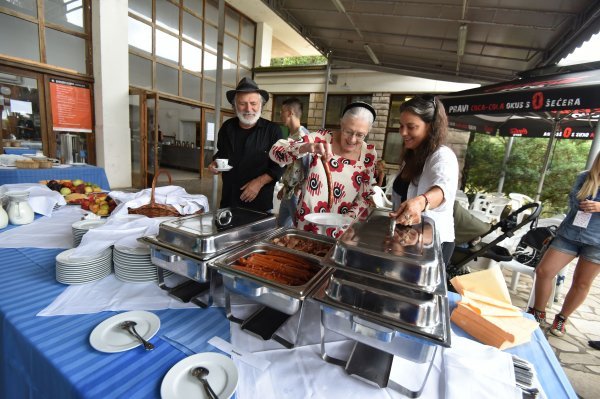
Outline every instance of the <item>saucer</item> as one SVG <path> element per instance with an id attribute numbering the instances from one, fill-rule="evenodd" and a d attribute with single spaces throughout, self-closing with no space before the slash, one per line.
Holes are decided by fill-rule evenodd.
<path id="1" fill-rule="evenodd" d="M 231 170 L 234 167 L 230 165 L 225 166 L 227 167 L 221 168 L 215 168 L 215 170 L 222 172 Z"/>
<path id="2" fill-rule="evenodd" d="M 121 313 L 111 317 L 98 324 L 90 334 L 89 341 L 92 347 L 99 351 L 109 353 L 115 353 L 129 350 L 141 345 L 141 343 L 131 335 L 120 327 L 121 322 L 128 320 L 134 321 L 138 324 L 135 326 L 136 330 L 144 339 L 149 340 L 156 334 L 160 327 L 160 319 L 153 313 L 145 311 L 128 311 L 130 312 Z"/>

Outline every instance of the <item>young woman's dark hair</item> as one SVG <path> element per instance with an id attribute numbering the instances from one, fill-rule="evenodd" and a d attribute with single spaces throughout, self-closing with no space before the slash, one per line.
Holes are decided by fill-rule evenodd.
<path id="1" fill-rule="evenodd" d="M 430 124 L 429 134 L 417 149 L 413 150 L 404 148 L 402 156 L 405 164 L 402 174 L 403 179 L 413 181 L 420 176 L 427 157 L 435 151 L 446 142 L 448 126 L 448 122 L 444 107 L 441 101 L 432 95 L 418 95 L 400 105 L 400 113 L 405 112 L 410 112 L 419 117 L 425 122 Z"/>

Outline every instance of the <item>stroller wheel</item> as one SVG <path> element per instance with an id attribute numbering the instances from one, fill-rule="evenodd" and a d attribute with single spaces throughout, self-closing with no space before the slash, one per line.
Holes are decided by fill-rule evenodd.
<path id="1" fill-rule="evenodd" d="M 459 276 L 471 273 L 471 271 L 469 267 L 464 265 L 463 266 L 455 267 L 451 266 L 447 268 L 446 272 L 448 281 L 457 276 Z"/>

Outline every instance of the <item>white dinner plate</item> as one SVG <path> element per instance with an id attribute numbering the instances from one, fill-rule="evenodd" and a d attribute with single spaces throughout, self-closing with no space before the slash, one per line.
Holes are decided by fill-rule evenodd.
<path id="1" fill-rule="evenodd" d="M 52 168 L 68 168 L 72 166 L 68 164 L 59 164 L 57 165 L 53 165 Z"/>
<path id="2" fill-rule="evenodd" d="M 354 219 L 348 216 L 336 213 L 310 213 L 312 214 L 305 215 L 304 219 L 309 222 L 318 225 L 326 226 L 339 227 L 347 226 L 352 223 Z"/>
<path id="3" fill-rule="evenodd" d="M 209 370 L 208 376 L 206 377 L 212 389 L 220 399 L 226 399 L 231 397 L 237 388 L 238 380 L 238 372 L 236 367 L 232 360 L 228 357 L 218 353 L 207 352 L 193 355 L 186 358 L 175 364 L 167 373 L 163 379 L 161 386 L 161 399 L 201 398 L 207 398 L 202 383 L 195 377 L 191 375 L 191 370 L 199 366 L 203 366 Z"/>
<path id="4" fill-rule="evenodd" d="M 145 311 L 130 311 L 115 315 L 103 321 L 97 325 L 91 333 L 89 340 L 92 347 L 99 351 L 109 353 L 114 353 L 126 351 L 141 345 L 141 343 L 129 333 L 120 327 L 121 322 L 128 320 L 136 322 L 135 330 L 145 339 L 150 340 L 160 328 L 160 318 L 153 313 Z"/>
<path id="5" fill-rule="evenodd" d="M 215 170 L 222 172 L 226 171 L 230 171 L 232 168 L 233 170 L 233 166 L 229 165 L 223 168 L 215 168 Z"/>
<path id="6" fill-rule="evenodd" d="M 71 162 L 70 165 L 77 166 L 83 166 L 87 165 L 86 163 L 82 162 Z"/>
<path id="7" fill-rule="evenodd" d="M 79 220 L 81 221 L 77 221 L 72 224 L 72 228 L 74 228 L 80 230 L 88 230 L 105 224 L 107 220 Z"/>

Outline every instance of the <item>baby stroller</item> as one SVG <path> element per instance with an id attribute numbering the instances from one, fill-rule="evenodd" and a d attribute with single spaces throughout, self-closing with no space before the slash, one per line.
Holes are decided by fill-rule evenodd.
<path id="1" fill-rule="evenodd" d="M 497 223 L 492 225 L 488 231 L 479 237 L 481 239 L 499 230 L 503 233 L 488 243 L 484 243 L 481 241 L 477 244 L 464 247 L 456 246 L 449 264 L 446 269 L 447 279 L 449 280 L 456 276 L 470 273 L 470 269 L 466 266 L 470 261 L 475 260 L 480 257 L 488 258 L 498 262 L 503 261 L 509 261 L 513 259 L 513 255 L 506 248 L 499 245 L 502 241 L 513 236 L 515 232 L 524 226 L 531 223 L 533 227 L 541 212 L 542 206 L 538 203 L 531 203 L 523 206 L 502 219 Z M 525 215 L 519 223 L 518 221 L 522 213 Z M 532 212 L 527 214 L 523 212 Z"/>

